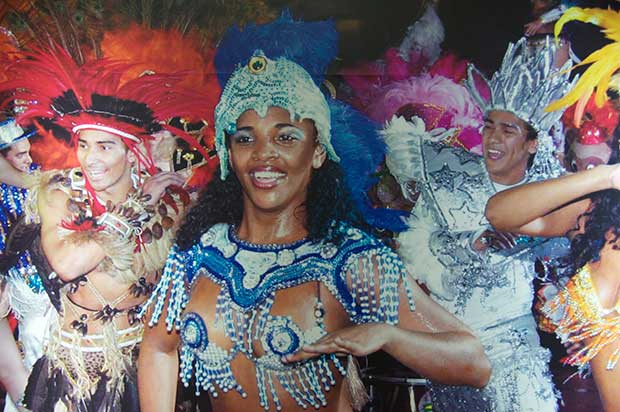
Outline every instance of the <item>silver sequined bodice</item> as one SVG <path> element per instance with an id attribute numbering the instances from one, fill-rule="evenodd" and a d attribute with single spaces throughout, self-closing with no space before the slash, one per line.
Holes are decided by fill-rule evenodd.
<path id="1" fill-rule="evenodd" d="M 443 411 L 545 412 L 556 410 L 556 400 L 547 365 L 550 353 L 540 345 L 531 308 L 534 294 L 533 281 L 536 274 L 534 266 L 536 257 L 560 253 L 564 245 L 556 242 L 524 237 L 517 239 L 517 246 L 511 250 L 479 254 L 472 249 L 471 244 L 484 230 L 491 228 L 484 214 L 487 201 L 497 191 L 486 170 L 483 158 L 465 151 L 431 143 L 425 143 L 418 146 L 419 154 L 414 179 L 421 186 L 421 195 L 408 221 L 410 229 L 399 236 L 401 254 L 413 276 L 426 285 L 435 300 L 473 329 L 482 342 L 493 366 L 491 381 L 484 390 L 438 385 L 433 385 L 434 410 Z"/>

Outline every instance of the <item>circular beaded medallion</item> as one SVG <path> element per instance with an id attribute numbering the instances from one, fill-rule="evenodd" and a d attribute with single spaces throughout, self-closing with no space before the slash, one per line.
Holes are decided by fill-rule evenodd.
<path id="1" fill-rule="evenodd" d="M 209 343 L 208 339 L 207 328 L 202 318 L 196 312 L 189 312 L 184 317 L 181 332 L 181 339 L 184 344 L 195 350 L 205 350 Z"/>
<path id="2" fill-rule="evenodd" d="M 248 67 L 251 73 L 256 74 L 258 74 L 266 70 L 267 66 L 267 61 L 265 57 L 261 56 L 255 56 L 250 59 L 250 60 L 248 64 Z"/>
<path id="3" fill-rule="evenodd" d="M 301 348 L 303 334 L 302 330 L 288 317 L 272 317 L 267 323 L 265 332 L 261 337 L 261 342 L 265 350 L 280 356 L 285 356 L 296 352 Z"/>
<path id="4" fill-rule="evenodd" d="M 291 264 L 295 261 L 296 256 L 294 252 L 293 251 L 288 249 L 284 249 L 284 250 L 279 251 L 277 257 L 277 264 L 281 266 L 287 266 Z"/>

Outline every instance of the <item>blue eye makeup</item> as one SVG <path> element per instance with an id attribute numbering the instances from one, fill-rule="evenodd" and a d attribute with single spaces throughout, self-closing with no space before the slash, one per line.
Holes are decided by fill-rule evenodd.
<path id="1" fill-rule="evenodd" d="M 231 136 L 231 141 L 237 144 L 243 144 L 251 142 L 253 140 L 253 136 L 249 133 L 246 131 L 238 131 Z"/>
<path id="2" fill-rule="evenodd" d="M 280 130 L 278 136 L 278 140 L 283 141 L 298 141 L 304 139 L 305 135 L 300 129 L 292 127 L 288 127 Z"/>

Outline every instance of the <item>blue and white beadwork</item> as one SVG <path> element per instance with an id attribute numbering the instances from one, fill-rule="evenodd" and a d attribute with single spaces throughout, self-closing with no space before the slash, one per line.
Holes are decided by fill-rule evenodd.
<path id="1" fill-rule="evenodd" d="M 6 249 L 6 240 L 12 224 L 24 213 L 24 206 L 29 192 L 25 189 L 1 183 L 0 188 L 0 251 Z M 26 283 L 34 293 L 42 293 L 44 290 L 36 268 L 31 261 L 30 255 L 27 251 L 20 255 L 17 263 L 11 272 L 12 275 L 18 274 Z M 31 171 L 37 169 L 33 165 Z"/>
<path id="2" fill-rule="evenodd" d="M 303 336 L 302 330 L 288 317 L 270 317 L 261 338 L 261 342 L 265 350 L 278 356 L 285 356 L 297 352 L 301 347 Z"/>
<path id="3" fill-rule="evenodd" d="M 195 350 L 205 350 L 209 342 L 208 337 L 207 328 L 202 318 L 197 314 L 193 312 L 189 312 L 184 317 L 183 322 L 183 326 L 181 330 L 181 339 L 184 345 L 186 345 Z"/>
<path id="4" fill-rule="evenodd" d="M 256 245 L 237 239 L 234 227 L 221 224 L 213 226 L 190 250 L 180 252 L 175 245 L 170 254 L 160 282 L 143 310 L 152 305 L 154 310 L 148 324 L 152 325 L 160 320 L 168 296 L 165 320 L 168 330 L 179 329 L 183 338 L 181 353 L 181 378 L 186 385 L 194 376 L 198 390 L 205 390 L 216 397 L 218 390 L 227 391 L 233 389 L 246 396 L 230 369 L 230 363 L 240 353 L 255 364 L 260 405 L 266 410 L 283 408 L 276 390 L 275 380 L 303 408 L 326 406 L 326 392 L 337 383 L 333 370 L 345 374 L 345 368 L 335 355 L 324 355 L 295 365 L 283 364 L 280 357 L 296 352 L 305 344 L 314 342 L 326 333 L 323 321 L 325 312 L 319 299 L 313 311 L 315 321 L 313 327 L 303 330 L 289 317 L 271 315 L 277 291 L 310 282 L 321 282 L 342 305 L 353 323 L 384 322 L 396 325 L 398 320 L 399 286 L 402 282 L 407 293 L 410 309 L 414 309 L 412 292 L 401 260 L 379 241 L 354 228 L 341 224 L 338 228 L 344 235 L 344 240 L 337 246 L 330 243 L 304 240 L 284 245 Z M 221 287 L 215 307 L 215 327 L 223 329 L 233 344 L 232 350 L 225 350 L 209 341 L 204 323 L 196 313 L 181 315 L 190 298 L 188 293 L 194 281 L 203 275 Z M 255 355 L 257 340 L 263 348 L 264 356 Z"/>

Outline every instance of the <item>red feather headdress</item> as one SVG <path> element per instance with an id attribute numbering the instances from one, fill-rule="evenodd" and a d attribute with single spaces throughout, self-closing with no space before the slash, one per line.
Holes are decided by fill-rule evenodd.
<path id="1" fill-rule="evenodd" d="M 185 113 L 181 122 L 172 122 L 187 132 L 186 124 L 201 124 L 205 126 L 189 132 L 194 138 L 202 142 L 202 145 L 210 149 L 210 158 L 196 157 L 198 166 L 192 166 L 192 178 L 186 183 L 191 189 L 205 186 L 211 179 L 220 162 L 214 155 L 214 109 L 219 99 L 220 89 L 213 61 L 215 49 L 196 33 L 183 34 L 174 30 L 151 29 L 137 24 L 132 24 L 126 27 L 106 32 L 101 43 L 101 49 L 105 57 L 116 60 L 136 62 L 133 68 L 126 72 L 121 81 L 134 77 L 145 71 L 160 73 L 179 71 L 190 73 L 181 84 L 202 95 L 200 101 L 194 99 L 194 106 L 200 109 L 201 112 Z M 191 151 L 186 155 L 194 156 Z"/>
<path id="2" fill-rule="evenodd" d="M 180 85 L 189 73 L 162 74 L 149 72 L 121 82 L 122 77 L 134 66 L 125 62 L 106 59 L 89 61 L 80 67 L 63 48 L 57 45 L 49 49 L 35 48 L 7 66 L 5 72 L 8 79 L 0 84 L 0 92 L 10 92 L 1 106 L 15 100 L 20 106 L 17 121 L 21 124 L 35 123 L 52 130 L 54 135 L 74 141 L 77 132 L 86 129 L 102 130 L 118 135 L 138 159 L 138 167 L 152 174 L 156 172 L 148 142 L 153 138 L 151 134 L 165 127 L 197 150 L 207 159 L 207 151 L 190 135 L 184 131 L 166 124 L 167 120 L 177 116 L 200 117 L 201 113 L 208 109 L 199 103 L 204 100 L 204 93 L 199 93 Z"/>
<path id="3" fill-rule="evenodd" d="M 166 74 L 145 74 L 121 83 L 121 77 L 134 66 L 124 62 L 105 59 L 91 61 L 79 66 L 63 48 L 57 46 L 50 50 L 35 48 L 30 52 L 24 52 L 24 57 L 10 64 L 6 70 L 9 80 L 0 84 L 0 90 L 12 92 L 8 99 L 20 102 L 24 105 L 17 121 L 22 124 L 36 121 L 53 126 L 71 134 L 84 129 L 95 129 L 107 131 L 119 136 L 138 157 L 140 166 L 151 173 L 155 172 L 148 145 L 139 145 L 151 139 L 152 132 L 160 130 L 165 122 L 173 116 L 196 114 L 196 101 L 202 97 L 187 88 L 179 86 L 188 73 Z M 176 129 L 172 132 L 206 155 L 206 151 L 190 136 L 182 130 Z"/>

